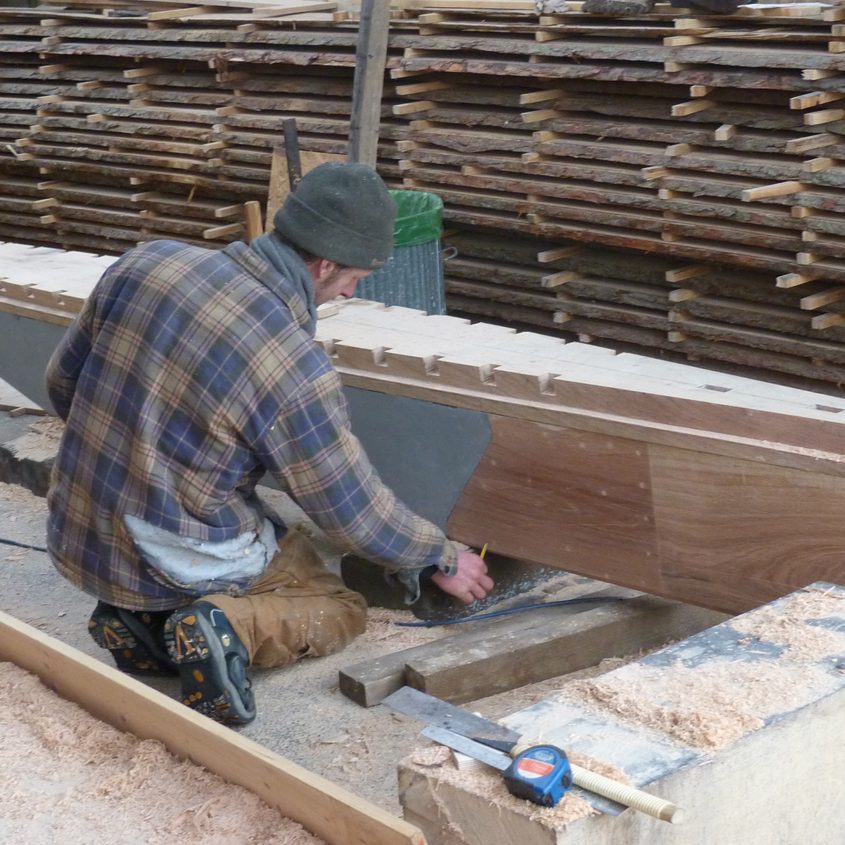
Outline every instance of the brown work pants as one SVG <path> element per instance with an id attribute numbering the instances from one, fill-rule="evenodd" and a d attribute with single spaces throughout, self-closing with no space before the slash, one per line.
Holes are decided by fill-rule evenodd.
<path id="1" fill-rule="evenodd" d="M 280 542 L 278 551 L 261 577 L 245 595 L 236 597 L 222 594 L 207 595 L 202 598 L 221 609 L 248 651 L 251 665 L 262 668 L 283 666 L 305 656 L 323 656 L 340 650 L 364 631 L 366 623 L 366 602 L 362 596 L 346 588 L 341 579 L 329 571 L 311 541 L 296 529 L 290 529 Z"/>

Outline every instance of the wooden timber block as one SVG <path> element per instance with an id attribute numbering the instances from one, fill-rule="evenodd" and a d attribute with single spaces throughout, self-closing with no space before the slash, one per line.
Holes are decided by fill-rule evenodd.
<path id="1" fill-rule="evenodd" d="M 408 685 L 440 698 L 457 703 L 474 700 L 592 666 L 609 657 L 617 657 L 683 637 L 724 620 L 724 614 L 677 603 L 641 596 L 591 607 L 573 615 L 559 613 L 562 608 L 532 611 L 504 620 L 491 637 L 478 643 L 471 649 L 444 649 L 432 655 L 415 657 L 406 663 L 405 676 Z M 626 591 L 612 590 L 618 595 Z"/>
<path id="2" fill-rule="evenodd" d="M 723 614 L 660 600 L 620 588 L 595 589 L 595 584 L 580 584 L 566 590 L 561 598 L 595 598 L 597 602 L 541 609 L 499 619 L 479 621 L 449 637 L 347 667 L 340 671 L 340 689 L 346 696 L 367 708 L 406 684 L 452 702 L 465 702 L 592 666 L 607 657 L 627 654 L 681 637 L 725 619 Z"/>
<path id="3" fill-rule="evenodd" d="M 118 730 L 130 732 L 139 738 L 159 740 L 178 758 L 189 760 L 246 789 L 332 845 L 425 845 L 420 830 L 338 786 L 173 700 L 167 696 L 0 611 L 0 660 L 9 661 L 39 677 L 46 686 Z"/>
<path id="4" fill-rule="evenodd" d="M 338 672 L 340 689 L 346 696 L 362 706 L 369 707 L 378 704 L 388 695 L 405 685 L 405 668 L 409 661 L 420 660 L 441 653 L 443 649 L 455 651 L 468 651 L 480 642 L 484 643 L 494 638 L 499 628 L 508 628 L 507 619 L 473 622 L 472 627 L 440 640 L 391 653 L 375 659 L 359 663 Z M 566 594 L 574 597 L 584 595 L 585 591 L 582 587 Z M 569 613 L 578 613 L 590 606 L 573 605 Z"/>
<path id="5" fill-rule="evenodd" d="M 557 808 L 542 809 L 507 794 L 498 771 L 458 771 L 445 755 L 432 763 L 428 747 L 412 754 L 399 765 L 400 797 L 405 817 L 422 827 L 429 845 L 486 845 L 508 841 L 528 845 L 675 845 L 681 842 L 768 845 L 773 841 L 831 843 L 842 840 L 841 797 L 845 784 L 841 753 L 845 713 L 845 587 L 819 582 L 598 677 L 570 681 L 558 694 L 501 720 L 528 741 L 551 743 L 622 771 L 634 785 L 673 803 L 686 811 L 682 826 L 673 826 L 628 809 L 618 816 L 590 815 L 590 807 L 568 794 Z"/>
<path id="6" fill-rule="evenodd" d="M 339 688 L 344 695 L 364 707 L 370 707 L 379 704 L 386 697 L 404 685 L 405 665 L 403 651 L 353 665 L 339 671 Z"/>

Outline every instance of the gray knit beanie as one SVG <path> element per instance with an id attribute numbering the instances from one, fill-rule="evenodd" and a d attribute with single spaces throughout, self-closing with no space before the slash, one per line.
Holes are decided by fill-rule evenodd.
<path id="1" fill-rule="evenodd" d="M 331 260 L 348 267 L 375 269 L 382 266 L 392 253 L 396 207 L 383 181 L 373 169 L 363 164 L 331 162 L 319 165 L 303 176 L 295 191 L 289 194 L 274 218 L 274 227 L 284 239 L 315 256 Z"/>

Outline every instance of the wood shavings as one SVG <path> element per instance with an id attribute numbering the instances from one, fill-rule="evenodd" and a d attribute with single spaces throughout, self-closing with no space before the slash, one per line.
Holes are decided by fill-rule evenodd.
<path id="1" fill-rule="evenodd" d="M 395 622 L 420 622 L 411 611 L 372 607 L 367 610 L 367 627 L 360 639 L 371 642 L 389 641 L 392 651 L 426 643 L 441 638 L 449 632 L 443 627 L 430 628 L 420 627 L 407 627 L 397 626 Z"/>
<path id="2" fill-rule="evenodd" d="M 612 712 L 623 721 L 661 731 L 675 740 L 693 747 L 720 748 L 731 744 L 747 733 L 763 726 L 766 717 L 800 707 L 829 685 L 829 674 L 819 668 L 762 661 L 734 662 L 713 662 L 690 668 L 680 664 L 668 666 L 634 663 L 599 678 L 574 681 L 567 686 L 559 698 L 573 700 L 596 709 Z"/>
<path id="3" fill-rule="evenodd" d="M 29 427 L 29 431 L 40 436 L 57 445 L 61 438 L 65 427 L 64 423 L 60 418 L 52 416 L 44 416 L 33 422 Z"/>
<path id="4" fill-rule="evenodd" d="M 451 759 L 451 752 L 447 747 L 438 745 L 431 746 L 423 747 L 415 750 L 410 757 L 411 762 L 418 766 L 427 767 L 441 766 Z"/>
<path id="5" fill-rule="evenodd" d="M 56 454 L 58 442 L 50 440 L 38 433 L 28 431 L 20 436 L 4 445 L 18 460 L 29 460 L 35 462 L 42 462 L 54 458 Z"/>
<path id="6" fill-rule="evenodd" d="M 123 842 L 129 830 L 133 841 L 153 845 L 169 845 L 177 840 L 194 845 L 319 845 L 321 841 L 241 787 L 233 786 L 191 762 L 177 760 L 158 741 L 138 739 L 100 722 L 82 709 L 47 690 L 36 677 L 12 664 L 0 662 L 0 710 L 3 714 L 0 735 L 0 829 L 3 841 L 42 845 L 60 841 L 65 845 L 89 845 L 93 842 Z"/>
<path id="7" fill-rule="evenodd" d="M 814 662 L 832 656 L 845 656 L 845 631 L 837 631 L 818 625 L 810 624 L 810 620 L 818 620 L 828 618 L 841 618 L 844 610 L 841 593 L 825 593 L 819 590 L 810 590 L 798 593 L 776 607 L 765 607 L 732 621 L 731 626 L 737 631 L 758 639 L 786 646 L 782 658 L 793 661 Z"/>
<path id="8" fill-rule="evenodd" d="M 502 773 L 488 766 L 458 770 L 446 748 L 446 760 L 441 765 L 423 764 L 416 762 L 418 750 L 404 761 L 405 765 L 429 777 L 436 778 L 437 784 L 447 783 L 461 790 L 481 798 L 498 810 L 506 810 L 526 817 L 551 829 L 562 827 L 574 821 L 598 813 L 583 799 L 570 793 L 566 794 L 556 807 L 546 808 L 512 795 L 508 792 L 503 780 Z M 438 751 L 442 746 L 434 746 Z"/>
<path id="9" fill-rule="evenodd" d="M 24 505 L 28 508 L 32 507 L 38 516 L 43 513 L 46 517 L 46 502 L 44 498 L 35 495 L 25 488 L 15 484 L 0 483 L 0 501 Z"/>

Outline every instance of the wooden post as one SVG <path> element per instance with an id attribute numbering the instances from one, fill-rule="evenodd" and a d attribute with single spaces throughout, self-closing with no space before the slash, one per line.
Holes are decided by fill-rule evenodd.
<path id="1" fill-rule="evenodd" d="M 381 106 L 390 17 L 389 0 L 362 0 L 360 24 L 357 47 L 349 141 L 348 161 L 376 166 Z"/>
<path id="2" fill-rule="evenodd" d="M 254 201 L 249 201 L 244 204 L 245 233 L 244 240 L 248 243 L 263 234 L 260 202 Z"/>
<path id="3" fill-rule="evenodd" d="M 285 197 L 290 189 L 287 176 L 286 157 L 284 149 L 279 146 L 274 146 L 271 159 L 271 166 L 268 190 L 268 197 L 266 209 L 265 231 L 269 231 L 272 227 L 275 213 L 281 206 Z"/>

